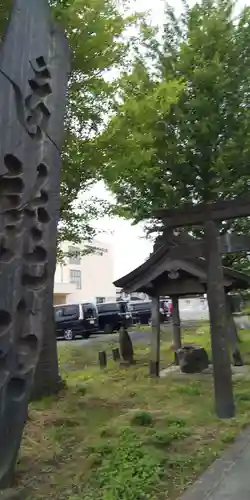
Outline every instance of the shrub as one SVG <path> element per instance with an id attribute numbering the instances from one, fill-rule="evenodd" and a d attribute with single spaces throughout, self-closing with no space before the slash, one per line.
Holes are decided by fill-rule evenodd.
<path id="1" fill-rule="evenodd" d="M 153 419 L 152 415 L 148 412 L 144 411 L 137 411 L 133 416 L 131 422 L 133 425 L 146 426 L 151 426 L 153 423 Z"/>

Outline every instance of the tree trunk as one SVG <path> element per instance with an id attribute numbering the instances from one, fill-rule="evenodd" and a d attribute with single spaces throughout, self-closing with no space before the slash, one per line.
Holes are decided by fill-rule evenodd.
<path id="1" fill-rule="evenodd" d="M 59 373 L 57 350 L 57 343 L 55 331 L 55 327 L 53 318 L 48 318 L 45 322 L 46 327 L 44 330 L 43 344 L 40 357 L 35 372 L 32 395 L 32 399 L 40 399 L 45 396 L 57 394 L 62 387 L 62 380 Z"/>
<path id="2" fill-rule="evenodd" d="M 43 327 L 43 344 L 39 360 L 36 368 L 33 385 L 32 399 L 40 399 L 45 396 L 57 394 L 63 386 L 63 383 L 59 373 L 58 357 L 57 352 L 57 344 L 53 308 L 53 282 L 51 279 L 46 295 L 46 300 L 43 305 L 43 316 L 44 320 Z M 53 266 L 55 268 L 55 261 Z"/>

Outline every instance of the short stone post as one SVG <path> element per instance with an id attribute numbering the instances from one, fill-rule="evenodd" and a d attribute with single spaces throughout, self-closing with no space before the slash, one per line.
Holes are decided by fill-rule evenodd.
<path id="1" fill-rule="evenodd" d="M 119 348 L 113 348 L 112 351 L 112 355 L 113 359 L 115 362 L 120 360 L 120 355 Z"/>
<path id="2" fill-rule="evenodd" d="M 99 360 L 99 364 L 101 369 L 106 367 L 107 365 L 107 359 L 106 352 L 104 351 L 100 351 L 98 356 Z"/>

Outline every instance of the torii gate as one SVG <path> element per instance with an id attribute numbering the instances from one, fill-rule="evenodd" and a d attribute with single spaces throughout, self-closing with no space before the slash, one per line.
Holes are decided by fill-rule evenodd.
<path id="1" fill-rule="evenodd" d="M 215 202 L 196 204 L 184 204 L 179 208 L 158 210 L 153 213 L 153 217 L 162 220 L 165 228 L 174 228 L 200 225 L 204 226 L 204 241 L 174 248 L 174 257 L 205 257 L 207 263 L 208 281 L 208 300 L 210 316 L 212 353 L 213 363 L 215 402 L 218 418 L 232 418 L 235 414 L 232 384 L 232 377 L 227 335 L 226 302 L 223 284 L 223 275 L 221 257 L 221 253 L 232 253 L 250 250 L 250 236 L 233 234 L 220 237 L 218 224 L 222 221 L 250 215 L 250 199 L 246 197 L 230 200 L 219 200 Z"/>

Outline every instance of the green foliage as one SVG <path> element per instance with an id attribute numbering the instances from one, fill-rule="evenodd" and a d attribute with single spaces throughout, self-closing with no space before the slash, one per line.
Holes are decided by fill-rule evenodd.
<path id="1" fill-rule="evenodd" d="M 12 0 L 3 0 L 0 4 L 0 39 L 2 38 L 4 33 L 9 15 L 10 10 L 12 5 Z"/>
<path id="2" fill-rule="evenodd" d="M 84 495 L 85 500 L 91 500 L 94 498 L 97 500 L 128 500 L 155 499 L 154 491 L 154 487 L 157 481 L 159 481 L 163 473 L 163 459 L 159 460 L 159 455 L 156 453 L 151 453 L 144 448 L 143 443 L 132 429 L 126 428 L 121 433 L 120 438 L 115 447 L 102 457 L 101 462 L 96 472 L 94 484 L 92 489 L 91 485 Z"/>
<path id="3" fill-rule="evenodd" d="M 235 436 L 235 431 L 232 429 L 227 429 L 223 434 L 221 438 L 223 443 L 229 444 L 233 442 L 235 440 L 236 434 Z"/>
<path id="4" fill-rule="evenodd" d="M 100 178 L 101 170 L 101 161 L 92 139 L 96 133 L 103 124 L 104 116 L 112 110 L 115 88 L 115 82 L 108 81 L 106 77 L 107 73 L 116 71 L 122 63 L 126 55 L 127 45 L 120 37 L 133 19 L 120 16 L 112 0 L 75 0 L 70 2 L 54 2 L 54 12 L 56 17 L 65 28 L 72 51 L 72 70 L 69 85 L 69 97 L 65 122 L 66 130 L 66 140 L 62 156 L 63 166 L 61 181 L 61 222 L 59 236 L 61 240 L 79 242 L 83 240 L 90 242 L 95 235 L 95 230 L 90 221 L 95 220 L 105 214 L 107 210 L 107 204 L 101 203 L 96 200 L 84 201 L 76 210 L 75 203 L 77 197 L 80 192 L 85 192 Z"/>
<path id="5" fill-rule="evenodd" d="M 133 425 L 146 426 L 151 426 L 153 423 L 153 419 L 152 415 L 148 412 L 144 411 L 137 411 L 133 416 L 131 420 L 131 422 Z"/>
<path id="6" fill-rule="evenodd" d="M 76 200 L 80 192 L 86 192 L 101 176 L 102 159 L 93 142 L 93 138 L 98 130 L 103 126 L 104 118 L 113 108 L 114 98 L 116 87 L 115 78 L 106 78 L 110 73 L 114 74 L 125 64 L 129 46 L 128 40 L 123 37 L 125 30 L 134 22 L 134 18 L 119 13 L 113 0 L 49 0 L 54 15 L 66 32 L 72 52 L 71 71 L 68 89 L 68 101 L 65 119 L 65 144 L 62 152 L 61 203 L 60 221 L 58 236 L 58 242 L 66 240 L 78 243 L 84 240 L 88 243 L 92 241 L 96 232 L 91 222 L 107 212 L 107 205 L 93 200 L 85 201 L 77 206 Z M 0 5 L 0 39 L 3 35 L 12 3 L 10 0 L 3 0 Z"/>
<path id="7" fill-rule="evenodd" d="M 237 400 L 240 401 L 250 401 L 250 394 L 247 392 L 245 392 L 241 391 L 243 392 L 238 392 L 237 396 Z"/>
<path id="8" fill-rule="evenodd" d="M 184 418 L 178 417 L 168 416 L 165 420 L 167 426 L 170 426 L 175 425 L 173 426 L 178 427 L 182 428 L 186 426 L 186 422 Z"/>
<path id="9" fill-rule="evenodd" d="M 186 383 L 178 386 L 177 391 L 182 394 L 193 396 L 201 396 L 203 392 L 201 383 L 197 382 L 199 381 L 193 381 L 195 382 Z"/>
<path id="10" fill-rule="evenodd" d="M 156 431 L 153 435 L 151 440 L 153 444 L 160 446 L 168 446 L 172 443 L 177 440 L 182 440 L 190 436 L 191 435 L 191 431 L 190 430 L 185 428 L 176 427 L 172 426 L 174 427 L 170 427 L 165 431 Z"/>
<path id="11" fill-rule="evenodd" d="M 137 221 L 150 217 L 153 209 L 168 207 L 178 207 L 183 201 L 208 202 L 221 198 L 229 198 L 247 193 L 249 188 L 250 110 L 250 54 L 248 50 L 250 39 L 250 7 L 245 7 L 236 20 L 233 15 L 234 2 L 230 0 L 203 0 L 191 7 L 186 5 L 181 17 L 177 18 L 171 8 L 167 8 L 162 45 L 158 43 L 155 35 L 151 33 L 150 55 L 151 67 L 147 64 L 149 55 L 136 61 L 131 72 L 121 79 L 121 101 L 114 116 L 100 138 L 98 143 L 106 160 L 105 177 L 117 200 L 116 212 Z M 249 219 L 228 224 L 227 230 L 234 228 L 241 232 L 250 228 Z M 244 254 L 240 262 L 237 256 L 227 257 L 224 262 L 239 266 L 250 265 Z"/>

